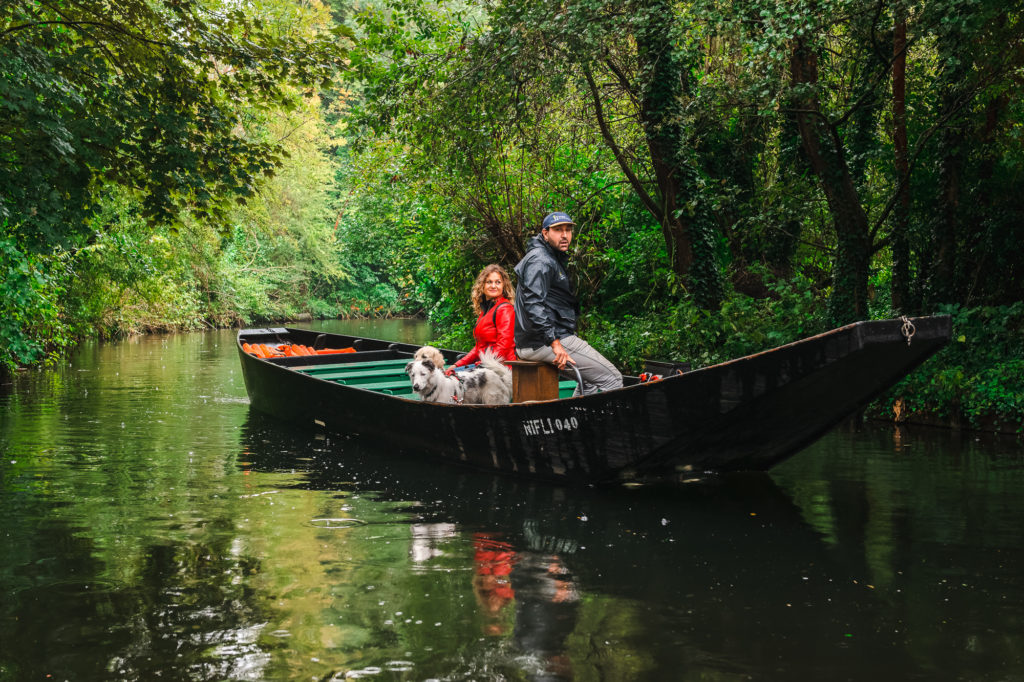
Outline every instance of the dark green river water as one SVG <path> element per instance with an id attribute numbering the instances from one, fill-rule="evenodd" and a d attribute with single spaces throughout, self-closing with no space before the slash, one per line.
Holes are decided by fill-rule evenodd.
<path id="1" fill-rule="evenodd" d="M 1020 441 L 880 424 L 842 428 L 773 471 L 660 488 L 573 489 L 469 472 L 287 427 L 249 411 L 231 330 L 87 345 L 59 368 L 19 373 L 0 393 L 0 680 L 723 680 L 1024 680 L 1024 453 Z M 334 323 L 322 328 L 404 341 L 429 341 L 429 329 L 413 323 Z"/>

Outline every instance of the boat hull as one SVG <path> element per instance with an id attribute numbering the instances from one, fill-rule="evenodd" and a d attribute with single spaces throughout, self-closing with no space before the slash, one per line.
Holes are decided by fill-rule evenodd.
<path id="1" fill-rule="evenodd" d="M 253 409 L 299 424 L 338 434 L 367 437 L 398 451 L 450 460 L 476 468 L 551 479 L 596 483 L 626 477 L 695 472 L 767 469 L 812 443 L 915 368 L 948 341 L 952 328 L 948 317 L 913 318 L 914 334 L 908 345 L 901 320 L 860 322 L 771 350 L 653 382 L 630 385 L 615 391 L 559 400 L 495 406 L 437 404 L 383 394 L 322 380 L 289 368 L 302 359 L 268 360 L 243 352 L 241 343 L 285 338 L 310 345 L 319 333 L 295 329 L 242 330 L 239 334 L 239 350 L 246 386 Z M 347 345 L 400 357 L 413 353 L 417 346 L 326 334 L 326 345 Z"/>

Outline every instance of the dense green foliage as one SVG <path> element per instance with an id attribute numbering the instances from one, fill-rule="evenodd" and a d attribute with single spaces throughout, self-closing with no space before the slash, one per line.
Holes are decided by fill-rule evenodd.
<path id="1" fill-rule="evenodd" d="M 902 408 L 909 414 L 935 415 L 940 423 L 953 423 L 978 428 L 1024 432 L 1024 303 L 1017 302 L 1012 305 L 963 309 L 958 306 L 943 307 L 942 312 L 952 315 L 954 327 L 953 342 L 928 362 L 922 370 L 912 374 L 871 407 L 871 414 L 884 418 L 893 418 L 893 405 L 898 399 L 903 401 Z"/>
<path id="2" fill-rule="evenodd" d="M 319 292 L 307 290 L 310 271 L 328 282 L 341 274 L 328 225 L 333 163 L 322 153 L 331 140 L 314 88 L 333 87 L 350 29 L 332 23 L 325 7 L 271 1 L 248 4 L 244 12 L 231 3 L 65 0 L 49 3 L 14 0 L 0 11 L 0 267 L 5 271 L 0 339 L 5 366 L 38 362 L 83 334 L 129 332 L 143 329 L 185 327 L 303 309 Z M 276 280 L 253 282 L 246 272 L 274 270 Z"/>
<path id="3" fill-rule="evenodd" d="M 858 319 L 958 309 L 969 315 L 1022 300 L 1024 284 L 1010 241 L 1020 238 L 1024 204 L 1012 188 L 1022 181 L 1021 79 L 1024 53 L 1007 45 L 1021 45 L 1021 3 L 813 1 L 789 3 L 699 1 L 674 3 L 584 0 L 553 5 L 514 0 L 476 5 L 397 2 L 368 7 L 354 15 L 361 33 L 351 61 L 364 95 L 356 107 L 357 143 L 388 144 L 402 150 L 391 190 L 401 193 L 438 192 L 449 200 L 445 215 L 418 212 L 417 222 L 424 229 L 413 250 L 443 303 L 434 313 L 445 341 L 469 343 L 466 296 L 473 272 L 489 260 L 513 265 L 540 217 L 549 210 L 567 209 L 580 223 L 573 259 L 589 339 L 622 366 L 638 370 L 643 357 L 681 358 L 702 366 Z M 996 385 L 1014 399 L 980 401 L 965 414 L 998 414 L 1021 398 L 1018 382 L 991 380 L 1015 375 L 1017 326 L 990 331 L 1008 342 L 943 355 L 915 378 L 929 386 L 947 386 L 940 399 L 948 409 L 960 409 L 954 391 L 989 395 Z M 986 368 L 992 376 L 969 370 L 955 386 L 934 372 L 945 363 Z"/>
<path id="4" fill-rule="evenodd" d="M 858 319 L 954 310 L 959 334 L 993 338 L 991 345 L 957 344 L 914 378 L 915 409 L 952 410 L 974 423 L 1018 406 L 1019 326 L 1016 307 L 1024 296 L 1017 246 L 1024 221 L 1023 3 L 988 0 L 695 0 L 441 1 L 384 0 L 355 4 L 264 0 L 240 10 L 230 3 L 69 0 L 50 5 L 18 0 L 0 12 L 0 266 L 6 271 L 0 344 L 8 368 L 53 356 L 83 334 L 194 327 L 300 316 L 428 314 L 444 344 L 467 345 L 472 322 L 468 294 L 474 274 L 489 261 L 513 267 L 545 212 L 566 209 L 579 223 L 571 263 L 584 309 L 584 335 L 625 368 L 638 369 L 646 356 L 705 365 Z"/>

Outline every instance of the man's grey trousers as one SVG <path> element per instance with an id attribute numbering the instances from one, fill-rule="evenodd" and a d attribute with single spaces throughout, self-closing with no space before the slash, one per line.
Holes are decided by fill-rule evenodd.
<path id="1" fill-rule="evenodd" d="M 605 358 L 588 343 L 574 334 L 558 339 L 575 362 L 583 383 L 583 393 L 588 394 L 622 387 L 623 381 L 621 373 Z M 516 348 L 517 359 L 539 362 L 554 362 L 555 355 L 549 345 L 534 349 Z M 561 371 L 562 376 L 575 380 L 577 376 L 568 363 L 565 369 Z"/>

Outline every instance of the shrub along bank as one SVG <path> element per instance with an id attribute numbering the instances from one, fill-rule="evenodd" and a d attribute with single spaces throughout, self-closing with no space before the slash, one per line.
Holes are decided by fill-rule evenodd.
<path id="1" fill-rule="evenodd" d="M 1013 305 L 969 308 L 950 306 L 940 311 L 951 315 L 953 320 L 953 337 L 950 344 L 870 406 L 867 415 L 876 418 L 914 421 L 949 426 L 1020 433 L 1024 433 L 1024 304 L 1018 302 Z"/>

